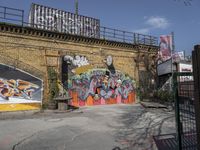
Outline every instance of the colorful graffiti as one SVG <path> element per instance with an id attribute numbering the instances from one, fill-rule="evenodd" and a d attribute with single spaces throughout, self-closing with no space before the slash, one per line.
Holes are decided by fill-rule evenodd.
<path id="1" fill-rule="evenodd" d="M 39 86 L 29 82 L 22 80 L 18 79 L 16 80 L 12 79 L 8 80 L 2 79 L 0 77 L 0 97 L 6 100 L 9 100 L 10 97 L 19 97 L 23 98 L 32 99 L 32 96 L 35 90 L 39 88 Z"/>
<path id="2" fill-rule="evenodd" d="M 10 67 L 3 64 L 0 64 L 0 72 L 1 70 L 0 77 L 0 104 L 13 103 L 24 103 L 41 102 L 42 91 L 41 90 L 42 85 L 42 81 L 22 71 L 15 68 Z"/>
<path id="3" fill-rule="evenodd" d="M 127 98 L 129 93 L 130 92 L 134 90 L 133 86 L 133 82 L 128 76 L 118 72 L 119 73 L 117 73 L 113 75 L 109 75 L 109 72 L 105 69 L 94 69 L 80 75 L 75 75 L 72 77 L 71 78 L 69 82 L 69 89 L 76 89 L 76 90 L 78 93 L 79 98 L 82 100 L 86 100 L 89 95 L 90 95 L 96 98 L 101 98 L 101 97 L 105 99 L 112 98 L 110 97 L 115 98 L 119 95 L 123 96 L 121 97 L 123 98 Z"/>
<path id="4" fill-rule="evenodd" d="M 127 101 L 133 102 L 134 100 L 135 89 L 134 88 L 134 80 L 131 79 L 128 75 L 124 74 L 121 72 L 116 70 L 114 71 L 110 71 L 109 68 L 98 69 L 88 68 L 81 72 L 75 73 L 74 70 L 77 70 L 81 68 L 89 65 L 88 60 L 87 64 L 79 65 L 79 66 L 72 62 L 75 60 L 76 56 L 74 57 L 69 56 L 65 56 L 65 61 L 70 61 L 70 66 L 68 66 L 68 72 L 67 72 L 69 76 L 67 81 L 67 85 L 65 88 L 69 90 L 73 98 L 74 102 L 75 103 L 79 103 L 74 105 L 90 105 L 97 104 L 118 103 L 128 103 Z M 87 60 L 84 56 L 79 56 L 79 58 L 84 57 L 85 60 Z M 91 104 L 86 104 L 86 103 L 90 103 Z"/>

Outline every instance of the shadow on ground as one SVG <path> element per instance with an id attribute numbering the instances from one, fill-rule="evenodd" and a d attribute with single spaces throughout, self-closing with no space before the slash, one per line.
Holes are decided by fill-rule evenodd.
<path id="1" fill-rule="evenodd" d="M 120 122 L 117 122 L 121 125 L 118 127 L 114 127 L 117 131 L 116 135 L 115 133 L 115 138 L 117 142 L 121 144 L 121 150 L 155 150 L 157 149 L 153 140 L 153 136 L 163 134 L 170 133 L 174 133 L 175 131 L 175 127 L 174 112 L 171 112 L 166 109 L 150 109 L 140 108 L 143 106 L 138 106 L 133 109 L 133 107 L 130 107 L 127 112 L 123 114 L 120 118 Z"/>

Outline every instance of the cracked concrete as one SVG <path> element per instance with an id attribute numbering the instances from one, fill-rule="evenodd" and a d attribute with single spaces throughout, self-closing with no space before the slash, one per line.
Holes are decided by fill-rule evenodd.
<path id="1" fill-rule="evenodd" d="M 120 104 L 122 105 L 109 105 L 103 106 L 85 107 L 73 112 L 57 114 L 49 112 L 48 114 L 40 113 L 27 117 L 14 119 L 5 119 L 0 121 L 0 149 L 3 150 L 111 150 L 118 146 L 122 150 L 156 150 L 152 137 L 154 135 L 170 133 L 174 133 L 175 129 L 174 112 L 171 112 L 165 109 L 151 109 L 143 108 L 140 104 L 128 105 Z"/>

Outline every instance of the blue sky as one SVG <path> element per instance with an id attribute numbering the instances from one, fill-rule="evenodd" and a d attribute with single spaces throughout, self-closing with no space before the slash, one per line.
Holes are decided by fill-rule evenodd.
<path id="1" fill-rule="evenodd" d="M 194 45 L 200 44 L 200 0 L 193 0 L 191 6 L 187 6 L 180 0 L 79 0 L 79 14 L 96 18 L 100 19 L 101 26 L 104 26 L 134 32 L 153 35 L 159 37 L 160 35 L 169 34 L 173 31 L 175 36 L 175 50 L 180 51 L 185 50 L 187 55 L 191 55 Z M 25 10 L 26 20 L 30 7 L 31 3 L 35 3 L 61 9 L 70 12 L 74 12 L 75 8 L 75 0 L 1 0 L 0 5 L 3 6 L 11 7 Z"/>

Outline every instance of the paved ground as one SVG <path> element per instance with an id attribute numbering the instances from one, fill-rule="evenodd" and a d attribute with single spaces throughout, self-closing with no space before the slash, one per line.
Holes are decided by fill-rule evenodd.
<path id="1" fill-rule="evenodd" d="M 119 105 L 114 105 L 100 106 L 86 107 L 72 112 L 64 113 L 38 113 L 24 117 L 20 117 L 9 119 L 4 119 L 0 121 L 0 150 L 112 150 L 117 147 L 118 147 L 122 150 L 156 150 L 156 148 L 152 138 L 153 135 L 171 133 L 175 132 L 174 113 L 165 109 L 148 109 L 143 107 L 139 104 L 131 105 L 126 105 L 123 104 Z"/>

